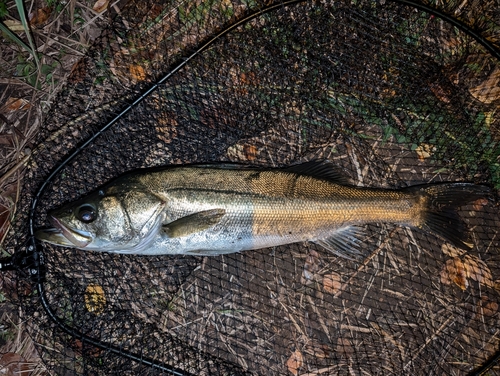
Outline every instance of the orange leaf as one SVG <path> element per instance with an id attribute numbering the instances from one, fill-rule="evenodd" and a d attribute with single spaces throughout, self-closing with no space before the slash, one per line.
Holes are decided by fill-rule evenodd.
<path id="1" fill-rule="evenodd" d="M 109 0 L 99 0 L 94 4 L 93 9 L 93 10 L 99 13 L 100 13 L 107 9 L 109 2 Z"/>
<path id="2" fill-rule="evenodd" d="M 453 282 L 463 290 L 464 290 L 468 287 L 468 283 L 465 270 L 464 265 L 461 259 L 456 257 L 448 260 L 441 271 L 440 275 L 441 283 L 448 285 Z"/>
<path id="3" fill-rule="evenodd" d="M 43 7 L 45 8 L 40 8 L 30 13 L 28 17 L 30 25 L 34 27 L 39 26 L 45 23 L 49 17 L 51 13 L 51 8 L 49 7 Z"/>
<path id="4" fill-rule="evenodd" d="M 143 67 L 139 65 L 131 65 L 130 64 L 129 69 L 130 74 L 134 80 L 138 81 L 142 81 L 146 79 L 146 75 L 145 71 Z"/>
<path id="5" fill-rule="evenodd" d="M 473 208 L 475 211 L 479 211 L 485 206 L 488 204 L 488 199 L 484 198 L 480 198 L 472 202 L 473 206 Z"/>
<path id="6" fill-rule="evenodd" d="M 288 369 L 294 376 L 298 375 L 298 369 L 303 366 L 303 357 L 302 353 L 298 350 L 296 350 L 296 351 L 292 353 L 286 364 Z"/>
<path id="7" fill-rule="evenodd" d="M 327 292 L 334 294 L 340 291 L 342 287 L 341 278 L 340 274 L 335 273 L 331 273 L 333 274 L 328 274 L 324 276 L 323 281 L 323 289 Z"/>
<path id="8" fill-rule="evenodd" d="M 7 101 L 6 100 L 5 109 L 11 112 L 17 111 L 20 110 L 25 110 L 29 109 L 31 105 L 30 104 L 27 100 L 22 98 L 10 97 Z"/>

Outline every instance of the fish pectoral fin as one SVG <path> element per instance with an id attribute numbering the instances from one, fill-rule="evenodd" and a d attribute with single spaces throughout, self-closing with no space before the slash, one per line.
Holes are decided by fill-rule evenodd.
<path id="1" fill-rule="evenodd" d="M 362 255 L 361 249 L 363 244 L 363 240 L 366 236 L 364 227 L 352 225 L 350 226 L 339 229 L 332 233 L 327 238 L 315 240 L 314 243 L 318 244 L 333 253 L 344 258 L 355 260 L 359 259 Z"/>
<path id="2" fill-rule="evenodd" d="M 174 221 L 163 226 L 163 230 L 169 238 L 175 238 L 185 236 L 208 229 L 218 223 L 223 216 L 225 215 L 226 211 L 225 209 L 211 209 L 204 211 L 198 212 L 181 218 Z"/>

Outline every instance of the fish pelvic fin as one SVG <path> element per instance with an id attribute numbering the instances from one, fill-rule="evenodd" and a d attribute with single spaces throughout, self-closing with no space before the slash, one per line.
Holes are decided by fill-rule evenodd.
<path id="1" fill-rule="evenodd" d="M 359 260 L 363 255 L 360 248 L 363 246 L 363 240 L 366 236 L 364 227 L 353 225 L 350 226 L 344 227 L 336 230 L 326 238 L 322 239 L 318 239 L 313 242 L 321 246 L 336 255 L 351 260 Z"/>
<path id="2" fill-rule="evenodd" d="M 470 183 L 445 183 L 436 185 L 415 186 L 404 189 L 404 191 L 410 192 L 419 196 L 421 205 L 423 205 L 420 218 L 415 227 L 437 234 L 450 243 L 459 248 L 467 250 L 472 248 L 472 244 L 468 243 L 469 237 L 469 233 L 467 225 L 460 217 L 457 211 L 462 206 L 479 199 L 488 197 L 490 194 L 490 188 L 483 185 L 477 185 Z"/>

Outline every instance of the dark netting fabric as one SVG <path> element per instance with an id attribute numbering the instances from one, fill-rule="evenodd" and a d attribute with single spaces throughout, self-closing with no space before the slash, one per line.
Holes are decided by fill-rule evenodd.
<path id="1" fill-rule="evenodd" d="M 45 245 L 40 248 L 45 270 L 42 281 L 17 272 L 17 297 L 47 368 L 57 375 L 364 375 L 466 375 L 484 364 L 499 348 L 500 319 L 498 309 L 500 279 L 499 212 L 494 199 L 500 183 L 499 63 L 494 53 L 458 27 L 419 8 L 390 1 L 307 1 L 277 5 L 259 0 L 147 1 L 128 2 L 74 70 L 47 117 L 29 169 L 16 223 L 5 247 L 11 252 L 24 252 L 28 238 L 29 205 L 42 183 L 74 150 L 79 152 L 55 175 L 39 198 L 33 217 L 35 227 L 46 225 L 46 212 L 81 196 L 126 171 L 138 168 L 177 164 L 230 161 L 259 166 L 281 166 L 317 159 L 327 159 L 340 166 L 353 184 L 373 187 L 396 188 L 420 183 L 467 181 L 491 185 L 494 197 L 463 206 L 460 213 L 471 229 L 473 249 L 466 252 L 448 245 L 435 235 L 389 224 L 369 225 L 363 260 L 352 261 L 340 258 L 313 244 L 298 244 L 215 257 L 145 257 L 81 251 Z M 469 1 L 447 13 L 472 27 L 478 35 L 496 42 L 485 30 L 498 18 L 498 9 L 468 8 L 479 2 Z M 132 103 L 132 108 L 101 133 L 101 128 Z M 241 23 L 251 12 L 258 16 Z M 203 51 L 195 52 L 218 35 Z M 498 365 L 488 372 L 499 374 Z"/>

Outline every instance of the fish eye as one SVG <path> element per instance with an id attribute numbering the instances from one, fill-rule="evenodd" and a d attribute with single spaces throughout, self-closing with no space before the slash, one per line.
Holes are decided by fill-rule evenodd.
<path id="1" fill-rule="evenodd" d="M 78 208 L 77 214 L 77 218 L 84 223 L 90 223 L 94 221 L 97 217 L 97 214 L 95 209 L 92 205 L 85 204 Z"/>

